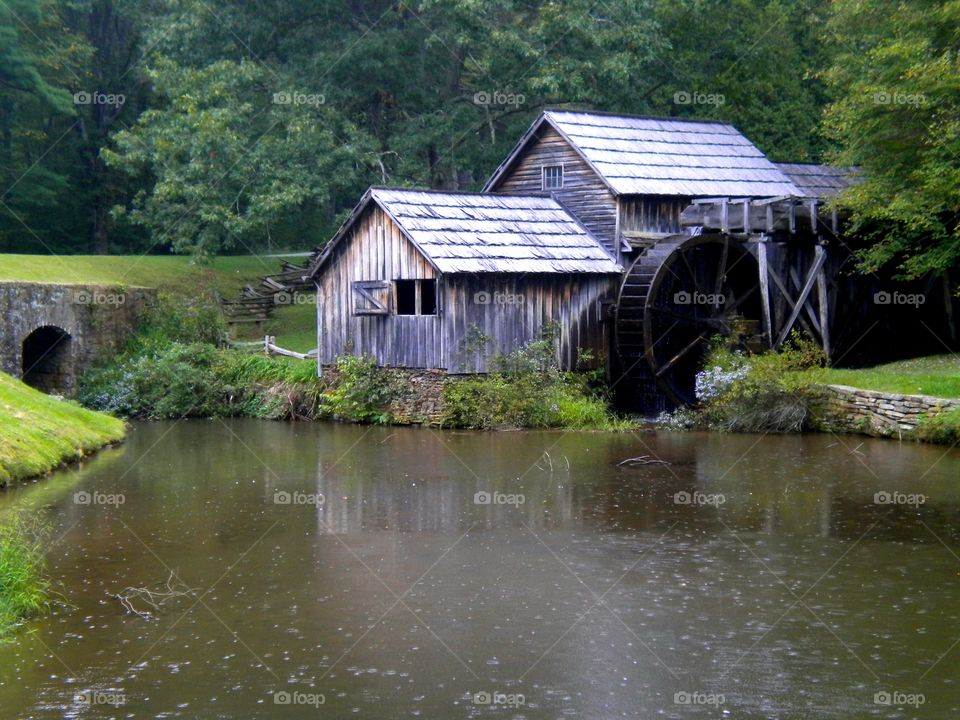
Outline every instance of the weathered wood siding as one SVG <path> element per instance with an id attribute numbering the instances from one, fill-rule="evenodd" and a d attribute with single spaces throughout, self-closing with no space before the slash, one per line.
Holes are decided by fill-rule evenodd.
<path id="1" fill-rule="evenodd" d="M 554 196 L 599 240 L 603 243 L 615 258 L 619 258 L 616 240 L 617 228 L 617 203 L 615 197 L 592 169 L 552 127 L 546 125 L 519 155 L 513 165 L 492 190 L 496 192 L 527 195 Z M 549 191 L 542 190 L 542 166 L 563 164 L 564 170 L 564 183 L 562 189 Z"/>
<path id="2" fill-rule="evenodd" d="M 320 360 L 323 364 L 333 363 L 339 356 L 366 353 L 377 358 L 379 364 L 402 367 L 433 368 L 442 367 L 441 316 L 399 316 L 395 314 L 395 301 L 393 287 L 388 290 L 389 313 L 385 315 L 353 315 L 354 297 L 352 283 L 356 281 L 392 281 L 398 279 L 436 279 L 437 275 L 433 267 L 403 235 L 392 221 L 379 207 L 372 207 L 337 247 L 318 277 L 318 344 Z M 438 281 L 438 299 L 443 294 Z"/>
<path id="3" fill-rule="evenodd" d="M 601 316 L 600 300 L 615 300 L 618 275 L 554 273 L 534 274 L 479 273 L 438 275 L 433 267 L 379 207 L 373 206 L 335 249 L 318 277 L 318 345 L 321 364 L 333 364 L 339 356 L 367 354 L 374 356 L 380 366 L 446 369 L 453 373 L 487 372 L 487 360 L 498 352 L 510 352 L 539 337 L 545 324 L 556 320 L 561 328 L 559 358 L 564 369 L 577 367 L 577 348 L 591 349 L 595 359 L 587 366 L 602 367 L 609 348 L 609 327 Z M 391 281 L 399 279 L 437 279 L 438 314 L 433 316 L 397 316 L 393 286 L 388 291 L 388 314 L 379 315 L 354 315 L 354 281 Z M 485 353 L 473 352 L 465 346 L 473 328 L 490 338 Z"/>
<path id="4" fill-rule="evenodd" d="M 619 229 L 621 233 L 639 232 L 656 233 L 682 233 L 681 214 L 684 208 L 691 203 L 688 199 L 668 196 L 646 195 L 619 196 Z"/>
<path id="5" fill-rule="evenodd" d="M 527 341 L 539 338 L 545 323 L 558 321 L 561 331 L 559 353 L 561 366 L 569 370 L 577 366 L 577 348 L 591 349 L 594 357 L 587 367 L 603 367 L 609 344 L 609 326 L 601 316 L 600 301 L 615 299 L 618 275 L 561 274 L 515 275 L 496 274 L 458 275 L 444 277 L 443 343 L 446 369 L 452 373 L 486 372 L 488 359 L 498 352 L 508 352 L 521 348 Z M 485 353 L 477 352 L 467 346 L 472 326 L 489 338 Z"/>

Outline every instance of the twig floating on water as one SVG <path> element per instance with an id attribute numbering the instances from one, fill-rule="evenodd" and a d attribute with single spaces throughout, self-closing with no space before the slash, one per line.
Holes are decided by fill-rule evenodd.
<path id="1" fill-rule="evenodd" d="M 618 467 L 628 464 L 635 464 L 642 465 L 657 464 L 670 465 L 670 462 L 656 458 L 652 458 L 648 455 L 638 456 L 639 457 L 628 458 L 618 463 L 617 466 Z"/>
<path id="2" fill-rule="evenodd" d="M 194 594 L 194 590 L 188 587 L 176 576 L 172 570 L 166 582 L 164 590 L 151 590 L 147 588 L 140 588 L 128 587 L 119 593 L 106 593 L 111 597 L 117 599 L 128 613 L 134 614 L 143 619 L 150 620 L 155 619 L 156 614 L 168 600 Z M 138 600 L 152 608 L 153 612 L 143 609 L 138 609 L 134 604 L 134 600 Z M 181 589 L 175 587 L 174 579 Z"/>

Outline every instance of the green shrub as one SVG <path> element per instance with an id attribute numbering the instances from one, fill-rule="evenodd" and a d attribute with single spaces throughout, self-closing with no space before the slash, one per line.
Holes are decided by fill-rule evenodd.
<path id="1" fill-rule="evenodd" d="M 626 429 L 634 426 L 630 422 L 617 419 L 611 415 L 607 402 L 597 388 L 601 385 L 602 373 L 591 372 L 587 373 L 560 372 L 557 362 L 558 325 L 550 324 L 545 327 L 540 338 L 513 352 L 496 356 L 490 360 L 491 374 L 448 381 L 443 390 L 444 408 L 442 424 L 449 427 L 485 429 L 561 427 L 575 429 Z M 580 352 L 581 361 L 590 359 L 588 353 Z"/>
<path id="2" fill-rule="evenodd" d="M 41 614 L 49 608 L 51 589 L 47 574 L 43 548 L 49 536 L 49 528 L 21 513 L 7 517 L 0 524 L 0 637 L 8 632 L 11 628 L 24 619 Z"/>
<path id="3" fill-rule="evenodd" d="M 206 417 L 229 414 L 229 398 L 233 390 L 222 382 L 215 372 L 217 349 L 211 345 L 197 344 L 186 345 L 174 342 L 161 348 L 149 349 L 108 366 L 91 369 L 81 377 L 78 392 L 78 400 L 88 407 L 126 417 L 146 419 L 165 419 L 187 417 Z"/>
<path id="4" fill-rule="evenodd" d="M 128 352 L 135 353 L 146 347 L 159 347 L 170 343 L 191 344 L 207 344 L 220 347 L 224 345 L 228 336 L 227 328 L 217 294 L 212 290 L 201 289 L 191 295 L 176 294 L 166 291 L 160 292 L 155 302 L 150 305 L 143 316 L 139 330 Z"/>
<path id="5" fill-rule="evenodd" d="M 183 344 L 174 342 L 159 346 L 143 345 L 138 352 L 110 365 L 90 370 L 81 378 L 78 395 L 80 402 L 89 407 L 122 416 L 144 419 L 162 419 L 186 417 L 243 416 L 267 419 L 297 419 L 314 418 L 317 414 L 324 387 L 316 376 L 316 363 L 289 358 L 247 354 L 233 350 L 220 350 L 209 344 Z"/>
<path id="6" fill-rule="evenodd" d="M 403 390 L 399 380 L 377 366 L 375 358 L 366 355 L 340 357 L 337 362 L 337 380 L 332 388 L 322 395 L 320 410 L 338 419 L 356 422 L 367 422 L 375 424 L 389 424 L 394 419 L 388 407 L 401 396 Z"/>
<path id="7" fill-rule="evenodd" d="M 918 422 L 914 435 L 916 439 L 927 442 L 952 445 L 960 442 L 960 409 L 953 409 L 936 415 L 926 416 Z"/>
<path id="8" fill-rule="evenodd" d="M 444 410 L 442 425 L 451 427 L 488 429 L 530 427 L 549 427 L 550 403 L 544 384 L 541 379 L 531 374 L 509 376 L 497 373 L 486 376 L 479 376 L 448 382 L 443 388 Z"/>
<path id="9" fill-rule="evenodd" d="M 795 432 L 808 427 L 812 408 L 820 399 L 820 391 L 810 375 L 799 371 L 821 366 L 826 361 L 821 350 L 811 341 L 793 335 L 780 352 L 749 356 L 729 348 L 721 341 L 715 341 L 702 372 L 698 374 L 696 386 L 702 420 L 711 428 L 736 432 Z"/>
<path id="10" fill-rule="evenodd" d="M 145 312 L 138 331 L 130 340 L 120 355 L 86 372 L 79 380 L 77 399 L 87 407 L 125 417 L 145 419 L 162 419 L 186 417 L 205 417 L 229 413 L 231 390 L 217 377 L 215 366 L 218 350 L 227 337 L 225 322 L 215 292 L 202 290 L 190 297 L 162 291 Z"/>
<path id="11" fill-rule="evenodd" d="M 316 363 L 292 358 L 242 353 L 234 351 L 221 351 L 216 369 L 218 377 L 232 391 L 228 401 L 235 414 L 266 419 L 287 420 L 312 419 L 318 415 L 325 386 L 316 376 Z"/>

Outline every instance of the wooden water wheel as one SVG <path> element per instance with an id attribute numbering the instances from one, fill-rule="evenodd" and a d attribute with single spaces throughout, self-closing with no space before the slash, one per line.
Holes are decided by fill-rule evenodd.
<path id="1" fill-rule="evenodd" d="M 746 345 L 760 344 L 761 310 L 759 275 L 756 261 L 742 243 L 725 235 L 678 235 L 659 242 L 639 257 L 629 269 L 621 286 L 617 310 L 616 344 L 625 377 L 620 382 L 639 384 L 641 395 L 662 392 L 674 405 L 688 405 L 695 401 L 695 380 L 711 338 L 718 335 L 731 337 L 735 342 Z"/>

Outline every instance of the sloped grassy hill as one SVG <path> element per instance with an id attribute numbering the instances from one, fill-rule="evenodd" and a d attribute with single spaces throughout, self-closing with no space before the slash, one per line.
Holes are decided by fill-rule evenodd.
<path id="1" fill-rule="evenodd" d="M 199 288 L 213 286 L 227 297 L 234 296 L 246 283 L 255 283 L 259 275 L 276 272 L 279 266 L 279 259 L 250 256 L 227 256 L 214 258 L 211 262 L 201 265 L 184 256 L 68 256 L 0 254 L 0 281 L 47 282 L 66 284 L 95 284 L 162 288 L 174 291 L 194 292 Z"/>
<path id="2" fill-rule="evenodd" d="M 75 403 L 49 396 L 32 388 L 4 373 L 0 373 L 0 485 L 13 481 L 45 473 L 68 461 L 77 459 L 106 445 L 123 439 L 126 427 L 122 421 L 107 415 L 85 409 Z"/>

